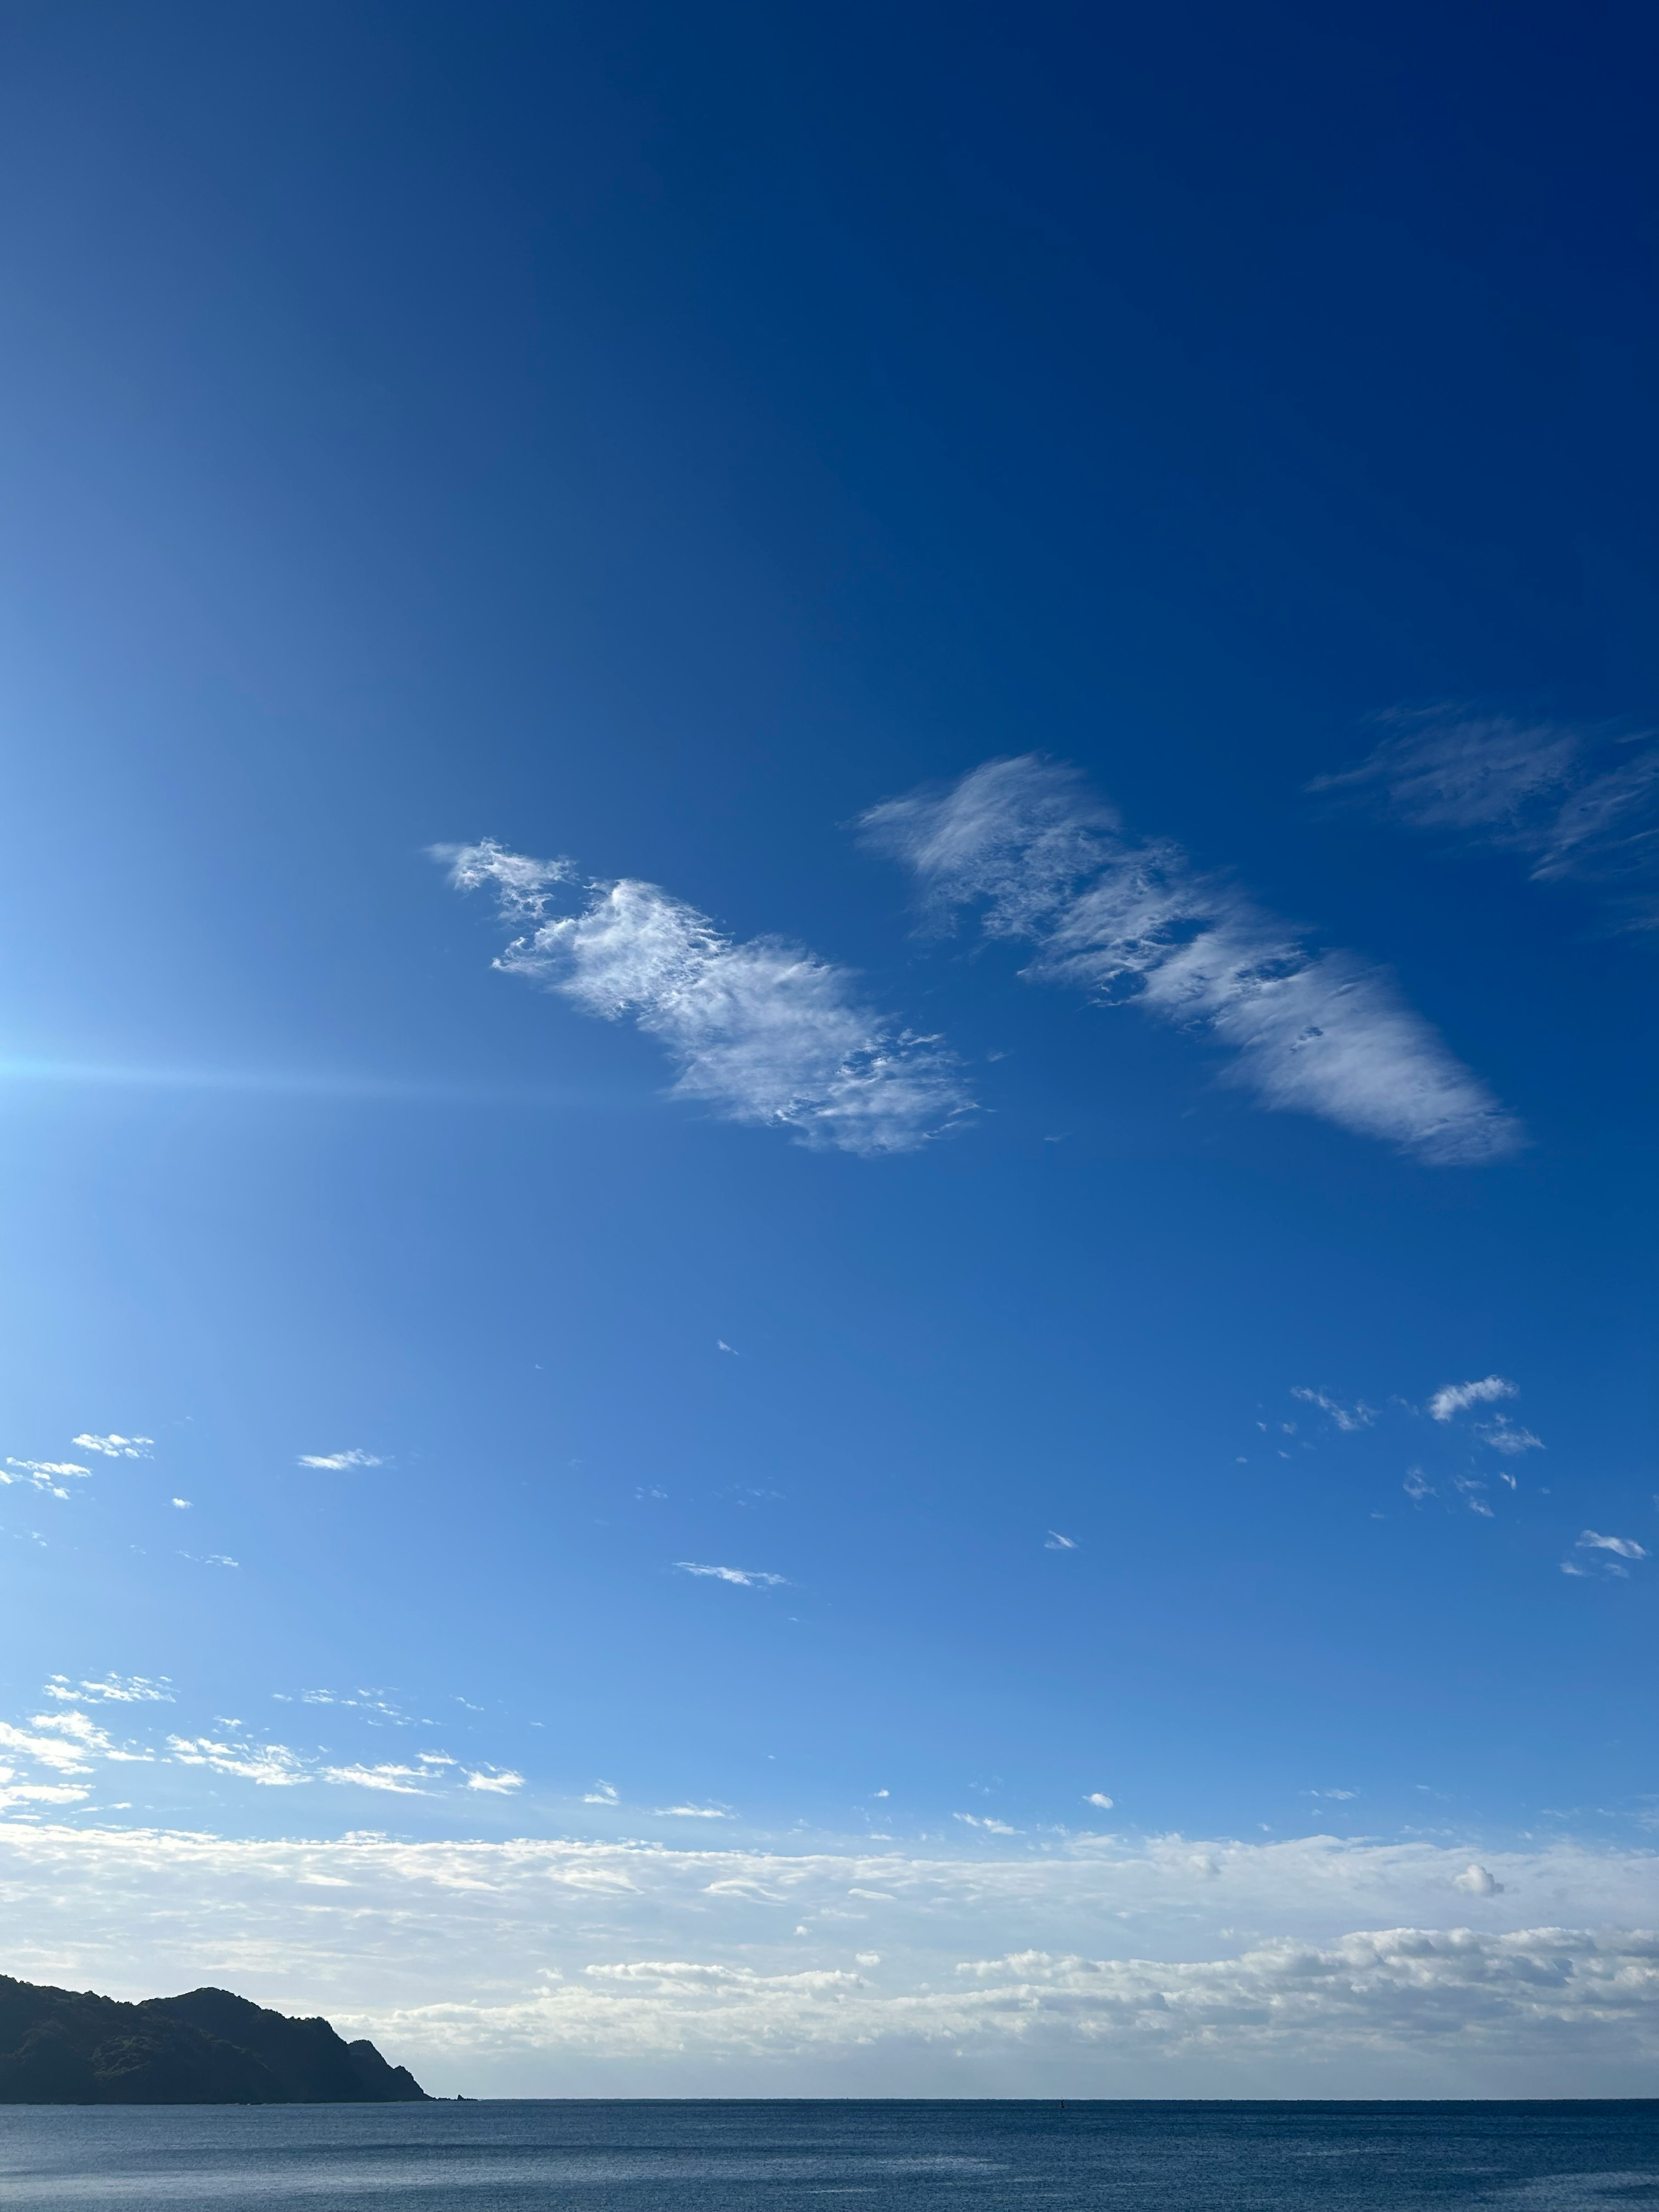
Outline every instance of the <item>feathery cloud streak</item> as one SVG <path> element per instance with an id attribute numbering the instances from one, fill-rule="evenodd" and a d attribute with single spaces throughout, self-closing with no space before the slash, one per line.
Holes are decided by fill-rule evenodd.
<path id="1" fill-rule="evenodd" d="M 739 1122 L 787 1127 L 805 1144 L 869 1155 L 914 1150 L 971 1109 L 952 1059 L 935 1039 L 898 1030 L 856 998 L 851 973 L 775 938 L 734 942 L 702 913 L 654 885 L 636 880 L 580 883 L 569 862 L 534 860 L 486 840 L 472 846 L 434 848 L 458 890 L 494 889 L 504 920 L 521 929 L 495 965 L 555 990 L 586 1012 L 609 1020 L 628 1017 L 665 1045 L 679 1068 L 674 1091 Z M 586 902 L 574 915 L 551 911 L 556 886 L 574 883 Z"/>
<path id="2" fill-rule="evenodd" d="M 1398 710 L 1381 719 L 1390 732 L 1356 769 L 1316 778 L 1307 788 L 1371 801 L 1391 817 L 1411 828 L 1464 837 L 1528 855 L 1534 881 L 1574 878 L 1608 885 L 1627 905 L 1632 927 L 1659 926 L 1659 899 L 1652 883 L 1659 866 L 1659 747 L 1650 731 L 1621 738 L 1559 725 L 1439 708 L 1425 711 Z"/>
<path id="3" fill-rule="evenodd" d="M 1092 796 L 1075 769 L 1031 756 L 987 763 L 941 794 L 915 794 L 876 806 L 863 819 L 867 838 L 908 863 L 936 914 L 980 902 L 987 934 L 1035 945 L 1029 977 L 1079 988 L 1101 1003 L 1132 1002 L 1160 1018 L 1208 1033 L 1238 1055 L 1230 1073 L 1272 1109 L 1309 1112 L 1437 1164 L 1479 1164 L 1512 1152 L 1522 1139 L 1518 1126 L 1375 967 L 1347 952 L 1311 951 L 1296 929 L 1268 914 L 1224 879 L 1197 870 L 1177 844 L 1132 840 L 1115 809 Z"/>

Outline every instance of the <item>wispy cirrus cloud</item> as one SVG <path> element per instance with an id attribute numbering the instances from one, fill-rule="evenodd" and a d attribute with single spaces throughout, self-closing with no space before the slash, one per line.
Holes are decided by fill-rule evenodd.
<path id="1" fill-rule="evenodd" d="M 167 1677 L 149 1678 L 138 1675 L 122 1676 L 112 1673 L 95 1680 L 85 1680 L 75 1684 L 64 1675 L 52 1675 L 45 1686 L 44 1695 L 64 1701 L 88 1700 L 122 1703 L 175 1702 L 175 1692 Z"/>
<path id="2" fill-rule="evenodd" d="M 1476 1405 L 1492 1403 L 1520 1395 L 1516 1385 L 1507 1378 L 1493 1374 L 1481 1379 L 1443 1386 L 1433 1393 L 1427 1402 L 1431 1418 L 1440 1423 L 1449 1423 L 1459 1413 Z"/>
<path id="3" fill-rule="evenodd" d="M 173 1759 L 182 1765 L 208 1767 L 264 1786 L 291 1787 L 312 1780 L 314 1770 L 305 1759 L 284 1745 L 170 1735 L 167 1740 Z"/>
<path id="4" fill-rule="evenodd" d="M 776 938 L 735 941 L 698 910 L 647 882 L 583 882 L 568 861 L 532 860 L 487 839 L 471 846 L 434 848 L 458 890 L 492 889 L 506 921 L 520 931 L 495 964 L 555 991 L 586 1012 L 610 1020 L 627 1017 L 664 1044 L 679 1070 L 672 1090 L 734 1121 L 787 1128 L 803 1143 L 869 1156 L 915 1149 L 972 1110 L 954 1060 L 935 1039 L 899 1029 L 860 1000 L 851 972 Z M 554 912 L 556 892 L 575 885 L 577 912 Z"/>
<path id="5" fill-rule="evenodd" d="M 331 1784 L 367 1788 L 393 1794 L 418 1796 L 428 1794 L 420 1786 L 426 1777 L 419 1769 L 399 1764 L 384 1763 L 374 1765 L 352 1764 L 325 1767 L 321 1778 Z"/>
<path id="6" fill-rule="evenodd" d="M 1345 1407 L 1322 1390 L 1309 1386 L 1294 1386 L 1291 1395 L 1316 1407 L 1328 1416 L 1340 1431 L 1352 1433 L 1374 1425 L 1377 1417 L 1376 1409 L 1358 1400 L 1352 1408 Z"/>
<path id="7" fill-rule="evenodd" d="M 1130 1003 L 1160 1018 L 1206 1035 L 1237 1055 L 1228 1073 L 1271 1109 L 1309 1112 L 1437 1164 L 1479 1164 L 1511 1153 L 1522 1140 L 1518 1123 L 1451 1054 L 1381 969 L 1346 951 L 1312 950 L 1303 932 L 1270 915 L 1224 878 L 1197 869 L 1177 844 L 1132 839 L 1115 809 L 1091 794 L 1075 769 L 1032 756 L 988 762 L 942 793 L 913 794 L 876 806 L 862 820 L 867 841 L 906 861 L 936 915 L 977 904 L 987 934 L 1034 945 L 1029 978 L 1078 988 L 1102 1004 Z"/>
<path id="8" fill-rule="evenodd" d="M 675 1563 L 677 1570 L 695 1577 L 716 1579 L 729 1583 L 744 1587 L 770 1587 L 785 1585 L 787 1578 L 775 1573 L 719 1565 L 681 1561 Z"/>
<path id="9" fill-rule="evenodd" d="M 1315 779 L 1308 789 L 1368 804 L 1406 826 L 1506 848 L 1528 858 L 1533 880 L 1575 878 L 1602 885 L 1626 907 L 1630 927 L 1659 927 L 1659 745 L 1650 730 L 1630 734 L 1442 707 L 1392 712 L 1378 719 L 1387 734 L 1358 767 Z"/>
<path id="10" fill-rule="evenodd" d="M 338 1471 L 380 1467 L 386 1463 L 382 1457 L 358 1447 L 328 1454 L 298 1455 L 297 1464 L 310 1470 Z"/>
<path id="11" fill-rule="evenodd" d="M 1601 1534 L 1587 1528 L 1577 1540 L 1579 1548 L 1606 1551 L 1625 1559 L 1641 1559 L 1648 1556 L 1645 1547 L 1634 1539 Z"/>
<path id="12" fill-rule="evenodd" d="M 1506 1455 L 1516 1455 L 1529 1450 L 1544 1449 L 1542 1440 L 1528 1429 L 1500 1414 L 1492 1422 L 1475 1425 L 1474 1432 L 1481 1443 Z"/>

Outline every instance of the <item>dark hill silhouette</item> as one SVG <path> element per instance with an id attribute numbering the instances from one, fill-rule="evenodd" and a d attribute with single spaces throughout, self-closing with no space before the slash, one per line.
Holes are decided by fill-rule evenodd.
<path id="1" fill-rule="evenodd" d="M 220 1989 L 203 1988 L 179 1996 L 132 2003 L 0 1977 L 0 2104 L 175 2104 L 425 2101 L 426 2094 L 405 2068 L 391 2066 L 367 2039 L 347 2044 L 325 2018 L 291 2019 Z"/>

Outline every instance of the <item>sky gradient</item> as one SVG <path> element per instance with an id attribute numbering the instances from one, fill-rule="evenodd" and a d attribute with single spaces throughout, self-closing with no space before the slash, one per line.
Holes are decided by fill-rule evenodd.
<path id="1" fill-rule="evenodd" d="M 0 10 L 0 770 L 9 838 L 0 886 L 1 1832 L 15 1973 L 142 1996 L 205 1980 L 352 2022 L 437 2089 L 489 2093 L 1647 2094 L 1659 2039 L 1655 1734 L 1653 988 L 1659 909 L 1652 26 L 1632 9 L 1091 9 L 76 4 Z"/>

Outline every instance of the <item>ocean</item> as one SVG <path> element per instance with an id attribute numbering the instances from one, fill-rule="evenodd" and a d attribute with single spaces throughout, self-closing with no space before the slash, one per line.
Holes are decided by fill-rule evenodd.
<path id="1" fill-rule="evenodd" d="M 1443 2212 L 1479 2206 L 1529 2212 L 1659 2206 L 1659 2100 L 1542 2103 L 1007 2102 L 563 2100 L 391 2106 L 0 2108 L 0 2203 L 9 2212 L 90 2212 L 102 2207 L 253 2212 L 1021 2212 L 1040 2205 L 1054 2212 Z"/>

